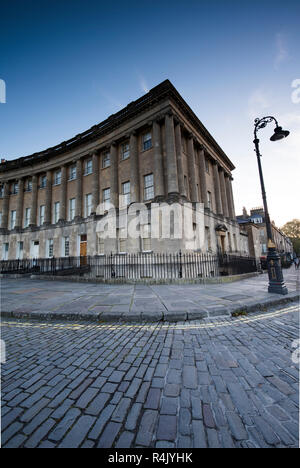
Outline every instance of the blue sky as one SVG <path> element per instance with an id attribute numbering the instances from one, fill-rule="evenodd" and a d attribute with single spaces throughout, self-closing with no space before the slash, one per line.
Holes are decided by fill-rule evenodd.
<path id="1" fill-rule="evenodd" d="M 271 217 L 279 226 L 295 217 L 300 217 L 299 196 L 300 104 L 292 100 L 292 82 L 300 78 L 300 2 L 295 0 L 277 1 L 214 0 L 158 1 L 116 1 L 112 3 L 92 0 L 60 0 L 1 2 L 0 35 L 0 78 L 6 82 L 6 104 L 0 104 L 0 156 L 11 159 L 33 153 L 59 143 L 103 120 L 168 77 L 238 168 L 234 172 L 234 190 L 237 214 L 244 205 L 249 208 L 262 204 L 255 155 L 253 151 L 253 118 L 273 114 L 291 133 L 288 139 L 275 143 L 268 141 L 273 129 L 272 125 L 260 132 L 265 180 Z"/>

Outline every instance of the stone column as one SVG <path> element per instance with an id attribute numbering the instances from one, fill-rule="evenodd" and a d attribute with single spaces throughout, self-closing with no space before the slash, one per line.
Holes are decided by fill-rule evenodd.
<path id="1" fill-rule="evenodd" d="M 168 195 L 173 194 L 179 194 L 178 182 L 177 163 L 176 158 L 175 141 L 174 122 L 172 114 L 166 114 L 165 119 L 165 134 L 166 148 L 167 170 L 167 187 Z"/>
<path id="2" fill-rule="evenodd" d="M 110 150 L 110 198 L 111 204 L 113 204 L 115 208 L 118 208 L 119 196 L 118 172 L 118 161 L 117 146 L 115 142 L 114 141 L 111 145 Z"/>
<path id="3" fill-rule="evenodd" d="M 178 178 L 179 192 L 181 196 L 183 196 L 187 197 L 187 195 L 184 183 L 183 163 L 182 158 L 182 139 L 181 135 L 182 129 L 181 125 L 178 121 L 176 122 L 175 123 L 175 140 L 176 150 L 177 164 Z"/>
<path id="4" fill-rule="evenodd" d="M 194 142 L 194 138 L 192 134 L 190 134 L 188 138 L 188 164 L 189 176 L 191 200 L 193 202 L 198 202 L 198 197 L 196 181 L 195 167 L 195 163 Z"/>
<path id="5" fill-rule="evenodd" d="M 209 208 L 208 203 L 207 191 L 206 178 L 205 157 L 204 148 L 202 146 L 199 152 L 199 158 L 200 184 L 201 198 L 201 202 L 205 204 L 204 205 L 205 208 Z"/>
<path id="6" fill-rule="evenodd" d="M 46 178 L 46 193 L 45 212 L 45 219 L 44 224 L 51 224 L 52 220 L 51 218 L 51 214 L 52 210 L 51 211 L 52 203 L 52 173 L 51 171 L 47 171 Z"/>
<path id="7" fill-rule="evenodd" d="M 161 130 L 159 122 L 157 120 L 153 121 L 152 134 L 153 138 L 154 158 L 154 197 L 162 197 L 165 195 L 164 184 L 164 175 L 163 162 L 161 142 Z"/>
<path id="8" fill-rule="evenodd" d="M 137 132 L 133 131 L 130 135 L 130 179 L 131 203 L 140 202 L 140 186 L 139 165 L 139 160 L 138 143 Z"/>
<path id="9" fill-rule="evenodd" d="M 216 205 L 216 213 L 222 215 L 223 213 L 221 195 L 220 181 L 219 176 L 218 165 L 217 161 L 214 161 L 213 164 L 213 177 L 215 193 Z"/>
<path id="10" fill-rule="evenodd" d="M 100 191 L 99 182 L 99 157 L 97 153 L 98 152 L 94 152 L 92 156 L 93 172 L 92 193 L 92 201 L 93 205 L 92 209 L 92 213 L 96 213 L 97 212 L 97 208 L 99 204 L 99 195 Z"/>
<path id="11" fill-rule="evenodd" d="M 67 218 L 67 212 L 66 208 L 67 202 L 67 168 L 65 165 L 61 167 L 61 180 L 60 207 L 60 220 L 66 220 Z"/>
<path id="12" fill-rule="evenodd" d="M 229 216 L 228 207 L 227 197 L 226 190 L 225 181 L 224 172 L 223 168 L 220 168 L 219 174 L 220 178 L 221 196 L 222 200 L 223 214 L 226 218 L 227 217 Z"/>
<path id="13" fill-rule="evenodd" d="M 230 188 L 230 181 L 229 176 L 226 172 L 225 175 L 225 184 L 226 192 L 228 207 L 228 213 L 230 218 L 233 219 L 233 212 L 231 195 Z"/>
<path id="14" fill-rule="evenodd" d="M 8 227 L 8 219 L 9 207 L 9 203 L 10 189 L 9 191 L 10 186 L 8 182 L 5 182 L 4 185 L 4 190 L 2 208 L 2 221 L 1 228 L 3 229 L 7 229 Z"/>
<path id="15" fill-rule="evenodd" d="M 37 191 L 38 179 L 37 175 L 33 175 L 32 178 L 32 201 L 30 221 L 30 225 L 32 226 L 36 226 L 37 222 Z"/>
<path id="16" fill-rule="evenodd" d="M 83 196 L 82 191 L 82 160 L 78 159 L 76 163 L 76 204 L 75 217 L 77 217 L 81 218 L 82 216 L 82 200 Z"/>
<path id="17" fill-rule="evenodd" d="M 229 187 L 231 198 L 232 214 L 232 219 L 236 220 L 235 208 L 234 201 L 232 186 L 232 182 L 233 178 L 231 177 L 229 177 Z"/>
<path id="18" fill-rule="evenodd" d="M 18 192 L 17 199 L 16 218 L 16 222 L 15 227 L 21 228 L 22 227 L 23 217 L 23 210 L 24 190 L 24 179 L 19 179 L 18 182 Z"/>

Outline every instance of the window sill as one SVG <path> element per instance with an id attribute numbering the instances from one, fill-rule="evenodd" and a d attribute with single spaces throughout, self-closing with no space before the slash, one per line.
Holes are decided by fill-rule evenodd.
<path id="1" fill-rule="evenodd" d="M 150 147 L 146 149 L 141 149 L 141 153 L 144 153 L 154 148 L 153 147 L 152 145 L 151 147 Z"/>
<path id="2" fill-rule="evenodd" d="M 85 177 L 93 174 L 93 172 L 89 172 L 91 173 L 84 173 L 83 176 Z"/>

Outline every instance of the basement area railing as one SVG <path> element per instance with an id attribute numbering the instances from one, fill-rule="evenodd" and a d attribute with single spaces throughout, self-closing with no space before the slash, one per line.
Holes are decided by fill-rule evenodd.
<path id="1" fill-rule="evenodd" d="M 258 271 L 259 267 L 255 258 L 226 255 L 216 255 L 208 253 L 180 253 L 174 254 L 154 253 L 120 254 L 101 255 L 97 256 L 50 258 L 15 260 L 0 261 L 0 274 L 30 274 L 63 276 L 68 275 L 78 275 L 90 278 L 101 278 L 105 280 L 112 280 L 121 278 L 130 280 L 153 279 L 157 280 L 176 279 L 189 279 L 206 278 L 246 273 Z"/>

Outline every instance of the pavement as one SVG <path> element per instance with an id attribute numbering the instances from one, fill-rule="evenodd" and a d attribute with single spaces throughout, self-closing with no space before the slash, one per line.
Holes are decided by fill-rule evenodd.
<path id="1" fill-rule="evenodd" d="M 288 301 L 299 300 L 300 282 L 300 272 L 292 267 L 284 272 L 284 278 L 289 291 L 289 295 L 268 294 L 268 278 L 266 274 L 230 283 L 210 284 L 131 285 L 82 283 L 55 280 L 51 281 L 26 278 L 22 279 L 1 279 L 1 308 L 2 316 L 48 319 L 60 319 L 98 321 L 113 321 L 117 320 L 126 321 L 179 321 L 228 316 L 234 313 L 245 313 L 259 309 L 264 310 L 275 305 Z"/>
<path id="2" fill-rule="evenodd" d="M 297 347 L 299 336 L 299 305 L 287 304 L 263 313 L 255 312 L 247 317 L 204 319 L 200 321 L 133 323 L 117 321 L 110 323 L 35 320 L 2 318 L 2 337 L 6 345 L 6 362 L 2 367 L 2 447 L 7 448 L 148 448 L 294 448 L 298 447 L 299 413 Z M 29 296 L 49 303 L 50 286 L 31 283 L 25 287 L 37 288 L 29 293 L 23 293 L 10 282 L 8 298 L 16 293 L 25 298 L 25 304 L 29 303 Z M 63 298 L 65 285 L 60 289 L 53 283 L 53 296 Z M 238 294 L 230 284 L 227 294 Z"/>

